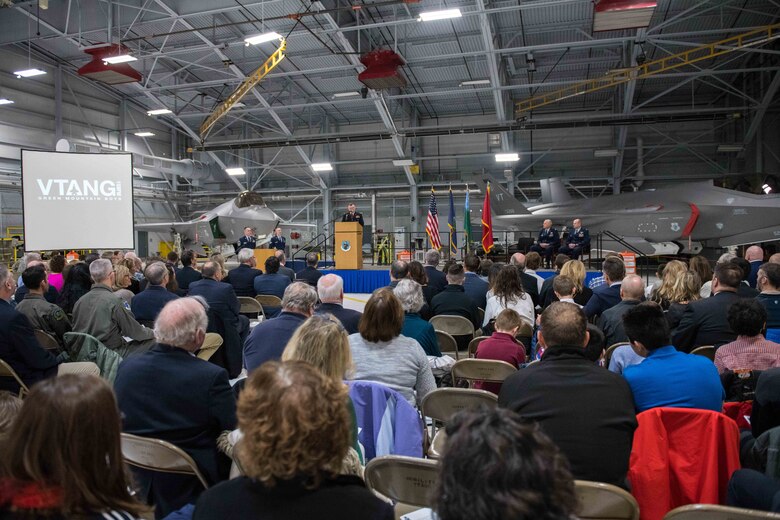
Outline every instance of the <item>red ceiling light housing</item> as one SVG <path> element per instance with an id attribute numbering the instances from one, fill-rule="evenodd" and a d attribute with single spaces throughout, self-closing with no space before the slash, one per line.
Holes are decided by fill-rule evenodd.
<path id="1" fill-rule="evenodd" d="M 106 64 L 103 60 L 111 56 L 116 56 L 129 53 L 129 49 L 123 45 L 119 44 L 103 44 L 105 45 L 95 46 L 84 49 L 84 51 L 92 56 L 92 60 L 77 71 L 79 75 L 86 77 L 112 85 L 135 82 L 140 82 L 142 79 L 142 75 L 126 63 L 112 64 Z"/>
<path id="2" fill-rule="evenodd" d="M 396 87 L 401 88 L 406 87 L 406 80 L 397 68 L 405 65 L 404 60 L 396 53 L 391 50 L 378 49 L 367 53 L 361 56 L 360 60 L 367 68 L 358 75 L 358 80 L 369 88 L 376 90 L 382 90 Z"/>
<path id="3" fill-rule="evenodd" d="M 616 30 L 645 27 L 649 26 L 652 16 L 657 5 L 657 1 L 647 0 L 598 0 L 595 5 L 593 32 Z"/>

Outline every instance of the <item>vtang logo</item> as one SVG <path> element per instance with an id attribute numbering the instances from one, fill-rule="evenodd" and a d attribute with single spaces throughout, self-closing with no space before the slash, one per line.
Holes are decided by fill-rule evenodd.
<path id="1" fill-rule="evenodd" d="M 100 201 L 121 200 L 122 196 L 121 182 L 117 181 L 101 180 L 50 179 L 45 181 L 38 179 L 37 184 L 39 189 L 38 200 L 88 201 L 89 200 Z"/>

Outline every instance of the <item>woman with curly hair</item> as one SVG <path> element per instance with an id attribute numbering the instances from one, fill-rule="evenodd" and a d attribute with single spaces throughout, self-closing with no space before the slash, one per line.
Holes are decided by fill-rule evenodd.
<path id="1" fill-rule="evenodd" d="M 672 260 L 666 264 L 663 271 L 661 283 L 658 288 L 651 292 L 650 300 L 659 304 L 664 311 L 668 310 L 673 301 L 681 301 L 681 295 L 685 292 L 684 281 L 684 274 L 689 270 L 685 263 L 678 260 Z"/>
<path id="2" fill-rule="evenodd" d="M 573 480 L 567 461 L 552 441 L 534 424 L 525 423 L 517 413 L 501 408 L 490 410 L 484 407 L 478 410 L 459 412 L 446 426 L 447 439 L 439 468 L 439 476 L 434 493 L 434 509 L 439 520 L 569 520 L 576 513 L 577 503 Z"/>
<path id="3" fill-rule="evenodd" d="M 115 295 L 125 301 L 129 305 L 131 302 L 134 294 L 129 288 L 132 282 L 132 274 L 128 268 L 120 262 L 114 266 L 115 278 L 114 286 L 112 288 Z"/>
<path id="4" fill-rule="evenodd" d="M 510 308 L 519 314 L 528 324 L 532 325 L 535 319 L 533 302 L 529 294 L 525 292 L 522 283 L 515 266 L 504 265 L 495 277 L 487 301 L 483 323 L 483 327 L 496 318 L 502 310 Z"/>
<path id="5" fill-rule="evenodd" d="M 681 275 L 680 280 L 675 291 L 671 294 L 671 298 L 669 306 L 665 316 L 672 332 L 673 333 L 681 321 L 684 313 L 689 303 L 693 301 L 701 299 L 700 292 L 702 284 L 698 274 L 694 270 L 689 270 Z"/>
<path id="6" fill-rule="evenodd" d="M 222 520 L 230 518 L 274 520 L 291 519 L 321 519 L 390 520 L 394 518 L 393 507 L 372 495 L 359 477 L 338 474 L 350 444 L 349 415 L 347 408 L 347 390 L 344 385 L 303 361 L 280 362 L 265 363 L 251 373 L 238 401 L 238 425 L 244 436 L 235 449 L 245 475 L 219 484 L 203 493 L 196 504 L 193 520 Z"/>
<path id="7" fill-rule="evenodd" d="M 575 290 L 574 302 L 582 306 L 586 305 L 594 292 L 585 284 L 586 272 L 585 265 L 579 260 L 569 260 L 562 267 L 559 274 L 571 278 L 575 286 Z M 553 299 L 549 302 L 545 304 L 545 307 L 558 299 L 555 296 L 551 291 Z"/>

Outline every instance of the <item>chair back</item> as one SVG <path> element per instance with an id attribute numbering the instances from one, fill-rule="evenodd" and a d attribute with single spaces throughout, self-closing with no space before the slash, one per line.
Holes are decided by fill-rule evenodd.
<path id="1" fill-rule="evenodd" d="M 166 441 L 158 439 L 142 437 L 126 433 L 121 433 L 121 448 L 123 456 L 127 464 L 139 468 L 158 472 L 185 475 L 196 476 L 206 490 L 210 486 L 192 458 L 180 448 Z"/>
<path id="2" fill-rule="evenodd" d="M 468 349 L 468 357 L 471 358 L 475 357 L 476 352 L 478 347 L 481 342 L 490 337 L 491 336 L 480 336 L 473 339 L 469 342 Z"/>
<path id="3" fill-rule="evenodd" d="M 631 345 L 627 342 L 620 342 L 610 345 L 606 350 L 604 356 L 604 366 L 609 369 L 609 364 L 612 356 L 615 350 L 619 347 L 625 345 Z"/>
<path id="4" fill-rule="evenodd" d="M 440 330 L 448 333 L 453 336 L 473 336 L 475 331 L 474 326 L 470 320 L 462 316 L 450 315 L 439 315 L 431 318 L 429 321 L 433 326 L 435 330 Z"/>
<path id="5" fill-rule="evenodd" d="M 264 307 L 281 307 L 282 303 L 281 299 L 277 296 L 273 295 L 257 295 L 254 299 Z"/>
<path id="6" fill-rule="evenodd" d="M 19 386 L 18 397 L 23 398 L 29 393 L 29 389 L 23 381 L 11 366 L 4 360 L 0 359 L 0 377 L 8 378 L 12 378 Z"/>
<path id="7" fill-rule="evenodd" d="M 664 516 L 663 520 L 731 520 L 780 519 L 780 514 L 771 512 L 746 509 L 718 505 L 706 504 L 695 504 L 679 507 L 669 512 Z"/>
<path id="8" fill-rule="evenodd" d="M 438 464 L 434 461 L 410 457 L 394 456 L 383 456 L 371 460 L 366 466 L 364 476 L 365 481 L 368 488 L 396 502 L 421 507 L 429 507 L 433 505 L 431 494 L 438 477 Z"/>
<path id="9" fill-rule="evenodd" d="M 575 480 L 575 492 L 578 498 L 579 506 L 577 517 L 582 520 L 639 520 L 639 507 L 637 502 L 630 493 L 614 485 L 598 482 Z"/>
<path id="10" fill-rule="evenodd" d="M 490 408 L 496 408 L 498 397 L 491 392 L 483 390 L 460 388 L 439 388 L 426 395 L 421 404 L 421 410 L 423 417 L 429 417 L 437 421 L 444 423 L 448 422 L 454 414 L 464 410 L 477 408 L 482 405 L 486 405 Z"/>
<path id="11" fill-rule="evenodd" d="M 435 330 L 436 335 L 440 350 L 444 354 L 451 354 L 456 360 L 459 359 L 458 347 L 457 342 L 453 336 L 446 332 L 439 330 Z"/>
<path id="12" fill-rule="evenodd" d="M 714 362 L 716 348 L 713 346 L 701 346 L 692 350 L 690 354 L 699 355 L 705 357 L 709 359 Z"/>
<path id="13" fill-rule="evenodd" d="M 505 361 L 481 359 L 463 359 L 456 362 L 452 367 L 452 377 L 454 382 L 458 379 L 465 379 L 470 382 L 476 380 L 491 382 L 503 382 L 508 376 L 517 371 L 515 367 Z"/>
<path id="14" fill-rule="evenodd" d="M 55 338 L 43 330 L 38 329 L 34 331 L 36 339 L 41 346 L 41 347 L 55 355 L 61 351 L 61 347 Z"/>
<path id="15" fill-rule="evenodd" d="M 262 307 L 261 303 L 254 298 L 243 296 L 239 296 L 238 299 L 240 307 L 239 313 L 245 315 L 250 318 L 258 318 L 262 311 Z"/>
<path id="16" fill-rule="evenodd" d="M 483 308 L 479 307 L 477 308 L 478 314 L 479 322 L 481 325 L 484 321 L 485 314 L 485 310 Z"/>

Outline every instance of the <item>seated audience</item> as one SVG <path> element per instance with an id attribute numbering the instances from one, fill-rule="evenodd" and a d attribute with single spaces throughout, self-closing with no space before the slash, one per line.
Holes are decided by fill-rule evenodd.
<path id="1" fill-rule="evenodd" d="M 703 284 L 700 293 L 701 298 L 709 298 L 712 293 L 712 275 L 711 275 L 709 279 L 702 279 Z M 728 252 L 721 255 L 716 262 L 715 267 L 721 264 L 726 264 L 731 263 L 732 259 L 736 258 L 736 254 Z M 712 273 L 714 276 L 714 269 Z"/>
<path id="2" fill-rule="evenodd" d="M 519 369 L 526 359 L 524 346 L 514 338 L 525 321 L 514 309 L 508 308 L 501 311 L 496 318 L 494 325 L 494 331 L 491 337 L 480 342 L 475 353 L 475 358 L 504 361 Z M 494 383 L 477 381 L 473 386 L 478 389 L 483 389 L 498 394 L 501 388 L 501 383 Z M 510 265 L 509 269 L 513 269 Z"/>
<path id="3" fill-rule="evenodd" d="M 666 264 L 660 278 L 660 284 L 650 292 L 649 300 L 659 304 L 664 311 L 668 310 L 674 298 L 680 291 L 680 287 L 683 280 L 683 276 L 688 270 L 686 264 L 678 260 L 672 260 Z"/>
<path id="4" fill-rule="evenodd" d="M 202 276 L 200 272 L 196 270 L 197 264 L 197 258 L 196 253 L 191 250 L 187 250 L 182 253 L 181 258 L 182 268 L 177 271 L 176 276 L 176 280 L 181 291 L 186 295 L 189 289 L 190 283 L 200 280 Z"/>
<path id="5" fill-rule="evenodd" d="M 221 520 L 231 518 L 272 520 L 318 518 L 347 518 L 359 520 L 390 520 L 394 518 L 393 507 L 372 494 L 359 477 L 340 475 L 342 462 L 351 444 L 347 391 L 343 383 L 325 375 L 305 362 L 270 362 L 251 374 L 240 397 L 238 407 L 238 421 L 243 437 L 235 452 L 245 475 L 219 484 L 203 493 L 196 504 L 193 520 Z"/>
<path id="6" fill-rule="evenodd" d="M 141 289 L 140 282 L 143 282 L 143 264 L 140 258 L 137 257 L 133 251 L 126 254 L 125 259 L 122 263 L 129 271 L 131 278 L 131 283 L 128 289 L 134 294 L 138 294 Z"/>
<path id="7" fill-rule="evenodd" d="M 279 261 L 279 273 L 288 277 L 291 283 L 296 280 L 296 276 L 294 271 L 286 266 L 286 256 L 283 250 L 275 250 L 275 256 Z"/>
<path id="8" fill-rule="evenodd" d="M 175 251 L 169 251 L 166 256 L 166 263 L 173 268 L 176 273 L 179 269 L 179 254 Z"/>
<path id="9" fill-rule="evenodd" d="M 375 291 L 367 302 L 359 327 L 359 332 L 349 336 L 354 368 L 352 379 L 378 382 L 402 394 L 412 406 L 421 401 L 428 393 L 436 388 L 435 381 L 426 355 L 419 343 L 415 340 L 401 335 L 404 321 L 404 312 L 399 300 L 390 290 L 383 288 Z"/>
<path id="10" fill-rule="evenodd" d="M 780 264 L 780 253 L 775 253 L 771 255 L 768 261 L 768 263 Z"/>
<path id="11" fill-rule="evenodd" d="M 240 314 L 240 306 L 232 285 L 221 282 L 223 272 L 219 264 L 213 261 L 207 261 L 201 269 L 202 279 L 191 283 L 187 294 L 191 296 L 202 296 L 208 304 L 210 313 L 217 315 L 221 319 L 223 327 L 234 327 L 243 342 L 249 334 L 249 317 Z"/>
<path id="12" fill-rule="evenodd" d="M 602 264 L 602 271 L 605 277 L 605 283 L 595 288 L 591 297 L 583 309 L 587 318 L 600 315 L 605 311 L 621 302 L 620 291 L 620 286 L 625 275 L 625 265 L 621 257 L 607 257 Z"/>
<path id="13" fill-rule="evenodd" d="M 525 273 L 532 276 L 536 281 L 537 291 L 540 295 L 544 279 L 536 273 L 542 264 L 542 257 L 536 252 L 531 251 L 526 256 Z"/>
<path id="14" fill-rule="evenodd" d="M 751 245 L 745 252 L 745 260 L 750 264 L 750 270 L 747 282 L 751 288 L 757 288 L 757 274 L 760 267 L 764 262 L 764 251 L 759 245 Z"/>
<path id="15" fill-rule="evenodd" d="M 148 350 L 154 345 L 154 335 L 152 330 L 141 325 L 136 321 L 127 304 L 115 295 L 111 289 L 115 281 L 115 272 L 110 260 L 102 259 L 93 261 L 89 268 L 94 284 L 89 292 L 78 300 L 73 311 L 73 330 L 87 333 L 95 337 L 108 348 L 115 351 L 123 357 Z"/>
<path id="16" fill-rule="evenodd" d="M 17 304 L 24 300 L 28 293 L 28 289 L 24 284 L 21 273 L 28 268 L 39 265 L 46 269 L 46 264 L 40 260 L 40 255 L 29 253 L 25 255 L 29 259 L 21 265 L 25 267 L 19 271 L 19 275 L 17 280 L 18 286 L 16 291 L 13 296 L 13 299 Z M 45 300 L 50 303 L 56 304 L 59 298 L 59 291 L 53 286 L 47 284 L 47 289 L 43 295 Z"/>
<path id="17" fill-rule="evenodd" d="M 766 325 L 768 329 L 780 329 L 780 264 L 770 263 L 766 263 L 761 266 L 757 276 L 757 286 L 761 292 L 755 299 L 766 308 L 767 315 L 767 323 Z"/>
<path id="18" fill-rule="evenodd" d="M 639 305 L 644 294 L 644 284 L 641 278 L 636 275 L 628 275 L 623 280 L 620 289 L 621 302 L 601 314 L 599 321 L 599 326 L 604 333 L 606 345 L 610 346 L 616 343 L 629 341 L 624 330 L 622 318 L 629 310 Z"/>
<path id="19" fill-rule="evenodd" d="M 319 258 L 318 253 L 314 252 L 307 253 L 305 258 L 306 266 L 303 270 L 299 271 L 296 275 L 296 279 L 305 282 L 314 287 L 317 287 L 317 282 L 323 275 L 323 273 L 317 269 Z"/>
<path id="20" fill-rule="evenodd" d="M 767 316 L 765 308 L 758 302 L 752 299 L 743 299 L 732 304 L 728 310 L 727 316 L 730 327 L 737 335 L 736 340 L 721 346 L 716 350 L 714 362 L 719 374 L 728 371 L 737 372 L 755 370 L 764 370 L 780 366 L 780 344 L 766 340 L 762 332 L 766 326 Z"/>
<path id="21" fill-rule="evenodd" d="M 209 260 L 218 264 L 221 273 L 221 277 L 224 278 L 227 273 L 226 262 L 225 258 L 220 252 L 214 252 L 209 255 Z"/>
<path id="22" fill-rule="evenodd" d="M 586 273 L 585 265 L 579 260 L 570 260 L 565 263 L 561 269 L 560 274 L 571 278 L 574 283 L 576 291 L 574 298 L 574 303 L 583 306 L 587 304 L 593 294 L 593 290 L 585 285 Z M 550 301 L 544 307 L 549 306 Z"/>
<path id="23" fill-rule="evenodd" d="M 145 512 L 145 508 L 132 495 L 131 484 L 126 475 L 120 444 L 120 415 L 110 386 L 99 377 L 82 374 L 70 374 L 37 384 L 26 399 L 2 446 L 2 463 L 0 469 L 0 518 L 100 519 L 133 520 Z"/>
<path id="24" fill-rule="evenodd" d="M 740 299 L 737 293 L 737 289 L 741 283 L 741 270 L 735 265 L 731 263 L 719 263 L 715 269 L 711 286 L 712 296 L 695 301 L 688 304 L 672 339 L 673 344 L 678 350 L 689 352 L 698 346 L 709 345 L 718 346 L 736 340 L 736 335 L 729 325 L 727 318 L 728 308 L 734 303 Z"/>
<path id="25" fill-rule="evenodd" d="M 446 426 L 447 439 L 439 466 L 439 477 L 435 485 L 433 508 L 439 520 L 511 519 L 516 520 L 563 520 L 575 518 L 579 506 L 568 462 L 559 449 L 547 436 L 532 425 L 527 425 L 518 414 L 500 408 L 491 410 L 484 408 L 477 410 L 459 412 Z"/>
<path id="26" fill-rule="evenodd" d="M 701 284 L 699 291 L 699 298 L 708 297 L 710 289 L 708 285 L 706 297 L 704 292 L 704 284 L 711 282 L 713 271 L 709 261 L 707 258 L 701 255 L 696 255 L 691 258 L 689 262 L 689 270 L 697 274 Z"/>
<path id="27" fill-rule="evenodd" d="M 0 451 L 1 451 L 9 432 L 21 409 L 23 403 L 22 399 L 8 391 L 4 390 L 0 390 Z"/>
<path id="28" fill-rule="evenodd" d="M 394 289 L 400 280 L 408 277 L 409 273 L 409 268 L 407 262 L 402 260 L 396 260 L 391 263 L 389 272 L 390 284 L 387 288 Z"/>
<path id="29" fill-rule="evenodd" d="M 157 343 L 146 353 L 126 359 L 119 368 L 114 386 L 126 433 L 161 439 L 172 443 L 185 451 L 192 457 L 207 480 L 212 485 L 228 477 L 229 460 L 217 451 L 217 438 L 225 430 L 232 430 L 236 427 L 235 398 L 225 370 L 194 355 L 206 338 L 207 316 L 202 304 L 191 296 L 168 302 L 155 321 L 154 335 Z M 196 477 L 161 473 L 144 470 L 135 470 L 140 497 L 148 503 L 156 506 L 157 517 L 161 518 L 185 505 L 194 501 L 203 488 Z"/>
<path id="30" fill-rule="evenodd" d="M 92 284 L 92 279 L 89 270 L 89 265 L 83 262 L 78 262 L 71 265 L 65 278 L 63 289 L 55 303 L 62 308 L 68 314 L 72 314 L 74 306 L 79 299 L 90 291 Z"/>
<path id="31" fill-rule="evenodd" d="M 465 272 L 464 286 L 464 290 L 471 298 L 479 308 L 485 309 L 487 304 L 487 293 L 489 286 L 486 281 L 479 277 L 480 260 L 475 254 L 467 254 L 463 264 Z"/>
<path id="32" fill-rule="evenodd" d="M 606 277 L 602 271 L 602 275 L 592 278 L 588 284 L 588 287 L 592 290 L 604 285 L 607 284 Z M 615 252 L 610 251 L 605 254 L 605 260 L 608 258 L 616 258 L 622 260 L 622 256 Z"/>
<path id="33" fill-rule="evenodd" d="M 631 388 L 637 413 L 656 407 L 676 407 L 701 409 L 721 412 L 725 394 L 717 370 L 711 361 L 705 357 L 681 352 L 670 345 L 668 324 L 659 305 L 648 301 L 631 309 L 623 316 L 624 328 L 632 347 L 637 354 L 645 358 L 642 363 L 625 368 L 623 375 Z"/>
<path id="34" fill-rule="evenodd" d="M 435 249 L 429 249 L 425 254 L 425 264 L 424 268 L 427 275 L 429 285 L 435 295 L 444 290 L 447 284 L 446 274 L 437 269 L 441 260 L 441 256 L 439 251 Z"/>
<path id="35" fill-rule="evenodd" d="M 587 328 L 589 336 L 589 340 L 585 347 L 585 357 L 599 366 L 603 366 L 603 360 L 606 350 L 606 340 L 602 331 L 595 324 L 588 323 Z"/>
<path id="36" fill-rule="evenodd" d="M 54 254 L 49 261 L 49 266 L 50 274 L 48 274 L 48 283 L 57 289 L 58 293 L 62 291 L 64 283 L 64 279 L 63 270 L 66 264 L 66 260 L 64 256 L 60 254 Z"/>
<path id="37" fill-rule="evenodd" d="M 253 249 L 243 248 L 236 255 L 239 265 L 235 268 L 229 271 L 227 275 L 222 281 L 232 285 L 237 297 L 249 297 L 254 298 L 257 294 L 254 287 L 254 281 L 256 277 L 262 275 L 262 271 L 256 268 L 256 261 Z"/>
<path id="38" fill-rule="evenodd" d="M 755 392 L 751 417 L 751 430 L 754 438 L 757 438 L 770 429 L 780 426 L 780 368 L 773 368 L 765 371 L 760 374 L 756 383 Z"/>
<path id="39" fill-rule="evenodd" d="M 465 278 L 465 274 L 462 266 L 458 264 L 453 264 L 449 269 L 447 273 L 447 278 L 448 284 L 443 291 L 435 296 L 432 301 L 431 309 L 432 315 L 436 316 L 441 315 L 455 315 L 467 318 L 477 330 L 481 325 L 476 303 L 465 292 L 463 285 Z"/>
<path id="40" fill-rule="evenodd" d="M 244 366 L 250 373 L 265 362 L 280 359 L 286 345 L 296 330 L 313 314 L 317 299 L 317 293 L 312 287 L 303 282 L 294 282 L 288 286 L 283 295 L 281 312 L 277 317 L 263 321 L 254 327 L 244 344 Z"/>
<path id="41" fill-rule="evenodd" d="M 479 273 L 480 278 L 487 282 L 490 271 L 494 263 L 491 259 L 485 258 L 486 259 L 481 259 Z"/>
<path id="42" fill-rule="evenodd" d="M 265 262 L 265 273 L 259 276 L 254 279 L 254 289 L 257 295 L 271 295 L 283 298 L 286 289 L 291 282 L 289 277 L 279 272 L 280 266 L 278 258 L 274 257 L 268 257 Z M 266 310 L 266 316 L 273 316 L 279 312 L 277 308 L 270 307 Z"/>
<path id="43" fill-rule="evenodd" d="M 538 286 L 535 278 L 531 275 L 525 272 L 526 266 L 526 255 L 519 253 L 514 253 L 510 259 L 510 264 L 516 267 L 520 277 L 524 291 L 529 294 L 535 307 L 541 304 L 539 295 Z"/>
<path id="44" fill-rule="evenodd" d="M 154 322 L 162 309 L 168 302 L 180 298 L 175 294 L 167 290 L 166 287 L 170 280 L 170 273 L 167 266 L 159 261 L 148 264 L 145 270 L 144 275 L 147 282 L 146 288 L 140 293 L 134 297 L 131 303 L 131 310 L 136 319 L 140 322 L 148 324 Z"/>
<path id="45" fill-rule="evenodd" d="M 669 306 L 665 313 L 666 318 L 673 335 L 674 334 L 685 312 L 685 310 L 690 303 L 701 299 L 700 294 L 701 282 L 698 274 L 694 271 L 688 270 L 681 275 L 678 283 L 676 283 L 669 294 Z"/>
<path id="46" fill-rule="evenodd" d="M 121 263 L 114 266 L 115 275 L 113 284 L 111 288 L 116 296 L 122 299 L 126 303 L 129 309 L 134 293 L 129 288 L 131 285 L 132 278 L 129 269 Z"/>
<path id="47" fill-rule="evenodd" d="M 732 474 L 728 484 L 726 500 L 726 504 L 730 506 L 754 510 L 780 513 L 780 483 L 771 477 L 752 469 L 739 469 Z"/>
<path id="48" fill-rule="evenodd" d="M 25 315 L 34 329 L 42 330 L 57 340 L 61 348 L 65 348 L 64 334 L 72 331 L 71 321 L 60 307 L 45 300 L 44 295 L 47 291 L 49 282 L 43 265 L 35 265 L 26 269 L 22 274 L 22 278 L 28 290 L 25 299 L 16 306 L 16 310 Z"/>
<path id="49" fill-rule="evenodd" d="M 512 266 L 504 266 L 495 278 L 491 290 L 491 294 L 487 301 L 483 322 L 479 325 L 485 326 L 492 320 L 496 319 L 499 313 L 505 309 L 512 309 L 518 314 L 529 324 L 533 324 L 535 320 L 534 304 L 530 296 L 525 291 L 520 279 L 517 275 L 517 269 Z"/>
<path id="50" fill-rule="evenodd" d="M 393 292 L 400 302 L 404 312 L 404 319 L 401 334 L 406 337 L 416 340 L 423 349 L 427 356 L 441 357 L 442 355 L 438 344 L 438 340 L 433 326 L 422 318 L 419 313 L 425 303 L 421 285 L 410 279 L 400 280 Z"/>
<path id="51" fill-rule="evenodd" d="M 553 281 L 551 291 L 555 298 L 549 302 L 558 301 L 574 304 L 581 308 L 583 306 L 574 301 L 577 294 L 577 288 L 573 280 L 569 276 L 563 275 L 556 275 Z"/>
<path id="52" fill-rule="evenodd" d="M 731 260 L 731 263 L 737 266 L 741 273 L 741 282 L 737 288 L 737 295 L 742 298 L 754 298 L 759 292 L 759 291 L 751 287 L 748 282 L 751 270 L 751 265 L 745 258 L 736 257 Z"/>
<path id="53" fill-rule="evenodd" d="M 433 290 L 433 288 L 428 285 L 428 280 L 426 272 L 423 265 L 419 262 L 415 261 L 408 262 L 408 275 L 405 279 L 410 279 L 418 283 L 421 287 L 424 300 L 423 308 L 420 311 L 421 316 L 425 319 L 430 319 L 431 316 L 430 305 L 434 296 L 438 293 Z"/>
<path id="54" fill-rule="evenodd" d="M 556 301 L 554 298 L 553 289 L 552 285 L 554 280 L 560 273 L 561 269 L 571 258 L 565 254 L 557 254 L 554 260 L 553 266 L 555 271 L 551 277 L 545 278 L 541 288 L 539 297 L 540 301 L 540 305 L 544 308 L 554 301 Z"/>
<path id="55" fill-rule="evenodd" d="M 336 317 L 341 323 L 348 335 L 358 332 L 358 325 L 362 314 L 356 310 L 344 308 L 343 303 L 344 294 L 343 289 L 343 280 L 339 275 L 333 274 L 327 274 L 318 278 L 317 285 L 317 291 L 319 299 L 321 303 L 316 309 L 315 314 L 330 314 Z"/>
<path id="56" fill-rule="evenodd" d="M 576 306 L 568 303 L 554 302 L 543 312 L 538 337 L 539 343 L 546 349 L 541 361 L 511 375 L 503 382 L 499 397 L 499 406 L 517 411 L 525 420 L 537 422 L 541 428 L 559 447 L 570 462 L 573 476 L 578 479 L 597 481 L 624 486 L 634 434 L 637 424 L 631 392 L 625 380 L 618 375 L 599 367 L 586 357 L 585 348 L 589 340 L 584 312 Z"/>

